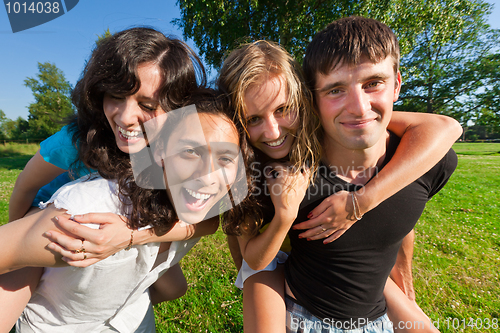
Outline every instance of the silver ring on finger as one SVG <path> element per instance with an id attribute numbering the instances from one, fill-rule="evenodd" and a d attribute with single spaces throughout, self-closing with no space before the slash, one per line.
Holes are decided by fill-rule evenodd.
<path id="1" fill-rule="evenodd" d="M 322 226 L 320 226 L 323 232 L 327 230 L 329 229 L 326 229 Z"/>

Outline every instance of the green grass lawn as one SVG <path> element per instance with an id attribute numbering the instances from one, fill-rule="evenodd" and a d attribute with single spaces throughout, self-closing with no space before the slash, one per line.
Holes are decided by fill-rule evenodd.
<path id="1" fill-rule="evenodd" d="M 430 201 L 416 228 L 416 240 L 413 266 L 417 301 L 423 309 L 439 327 L 442 332 L 487 332 L 500 331 L 498 320 L 500 316 L 500 289 L 499 278 L 500 256 L 500 143 L 457 143 L 454 147 L 459 155 L 458 168 L 444 189 Z M 242 332 L 242 294 L 233 284 L 237 274 L 226 246 L 224 234 L 219 231 L 214 235 L 202 239 L 181 263 L 190 287 L 186 295 L 180 299 L 156 307 L 158 332 Z M 8 201 L 15 179 L 28 159 L 37 149 L 36 144 L 19 151 L 12 147 L 0 146 L 0 201 L 1 209 L 0 224 L 7 222 Z M 483 326 L 471 328 L 471 324 Z"/>

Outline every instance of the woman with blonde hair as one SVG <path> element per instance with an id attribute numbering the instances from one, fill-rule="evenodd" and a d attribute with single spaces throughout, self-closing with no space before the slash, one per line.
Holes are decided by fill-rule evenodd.
<path id="1" fill-rule="evenodd" d="M 305 86 L 301 68 L 283 48 L 269 41 L 259 41 L 243 45 L 230 53 L 223 63 L 218 82 L 220 88 L 232 97 L 235 123 L 247 132 L 249 143 L 254 147 L 256 161 L 253 166 L 256 173 L 254 181 L 260 185 L 261 193 L 257 198 L 262 206 L 260 218 L 250 217 L 228 228 L 230 235 L 228 241 L 236 266 L 241 269 L 236 283 L 243 291 L 244 323 L 245 332 L 285 332 L 284 278 L 281 264 L 287 257 L 280 249 L 296 216 L 308 183 L 303 178 L 312 179 L 322 156 L 320 123 L 312 105 L 312 94 Z M 401 143 L 394 157 L 384 169 L 364 187 L 356 192 L 358 203 L 356 210 L 347 192 L 340 192 L 327 198 L 309 214 L 310 221 L 302 224 L 301 229 L 309 229 L 300 236 L 313 240 L 325 238 L 324 243 L 330 242 L 341 236 L 357 219 L 358 215 L 365 213 L 425 173 L 443 157 L 460 134 L 461 128 L 452 118 L 435 115 L 395 112 L 388 129 L 401 137 Z M 284 169 L 269 162 L 286 160 L 292 168 Z M 411 303 L 402 292 L 396 301 Z M 271 190 L 266 193 L 266 188 L 271 189 L 277 185 L 283 190 L 278 193 Z M 405 246 L 413 247 L 411 235 Z M 420 313 L 415 307 L 415 315 L 420 317 Z"/>

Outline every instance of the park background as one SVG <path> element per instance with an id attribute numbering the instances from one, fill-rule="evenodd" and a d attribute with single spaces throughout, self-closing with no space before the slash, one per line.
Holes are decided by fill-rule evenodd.
<path id="1" fill-rule="evenodd" d="M 80 2 L 69 12 L 50 22 L 22 32 L 12 33 L 6 12 L 0 9 L 0 112 L 0 224 L 7 222 L 8 202 L 16 177 L 38 148 L 38 144 L 22 144 L 18 142 L 37 142 L 60 129 L 60 120 L 73 112 L 68 97 L 97 39 L 101 36 L 134 26 L 147 25 L 184 39 L 201 55 L 208 70 L 210 79 L 214 79 L 225 51 L 248 39 L 267 38 L 279 42 L 300 60 L 303 50 L 313 33 L 340 16 L 360 14 L 380 19 L 390 25 L 397 33 L 402 44 L 403 91 L 401 101 L 395 109 L 446 114 L 460 121 L 464 129 L 464 141 L 454 145 L 459 157 L 459 166 L 446 187 L 431 200 L 417 226 L 414 265 L 414 276 L 418 302 L 443 332 L 491 332 L 500 315 L 500 289 L 499 284 L 500 244 L 499 227 L 500 143 L 492 143 L 498 140 L 500 129 L 500 57 L 499 52 L 500 4 L 481 1 L 449 0 L 412 1 L 406 0 L 360 2 L 352 1 L 203 1 L 150 1 L 86 0 Z M 213 236 L 204 238 L 181 263 L 191 288 L 184 297 L 156 308 L 158 330 L 162 332 L 242 332 L 241 292 L 233 286 L 236 274 L 226 247 L 224 235 L 219 231 Z"/>

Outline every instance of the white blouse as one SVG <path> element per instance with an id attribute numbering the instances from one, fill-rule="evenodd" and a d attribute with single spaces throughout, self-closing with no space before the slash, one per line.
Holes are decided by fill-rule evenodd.
<path id="1" fill-rule="evenodd" d="M 16 328 L 18 332 L 83 332 L 155 332 L 154 318 L 148 288 L 169 268 L 180 261 L 183 256 L 195 245 L 199 238 L 183 241 L 172 242 L 168 251 L 158 254 L 160 242 L 134 246 L 128 251 L 121 251 L 95 264 L 85 268 L 71 267 L 46 268 L 38 286 L 18 322 Z M 66 209 L 69 214 L 74 215 L 95 212 L 109 212 L 127 216 L 119 199 L 117 185 L 114 181 L 104 179 L 96 174 L 83 177 L 60 188 L 48 202 L 41 204 L 41 209 L 52 203 L 58 208 Z"/>

